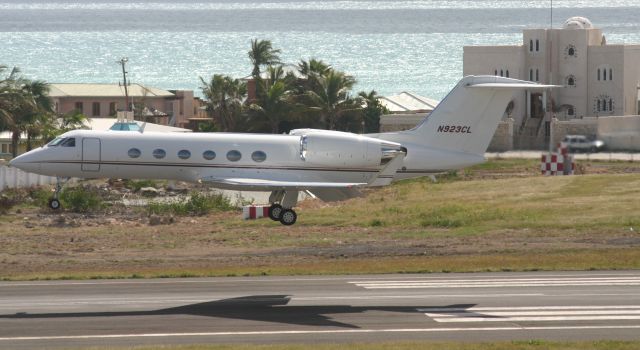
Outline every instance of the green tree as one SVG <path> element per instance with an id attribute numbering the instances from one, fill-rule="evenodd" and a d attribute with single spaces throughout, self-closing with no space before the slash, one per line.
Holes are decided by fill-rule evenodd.
<path id="1" fill-rule="evenodd" d="M 252 75 L 255 78 L 259 77 L 260 71 L 261 66 L 268 66 L 280 64 L 280 59 L 279 55 L 281 51 L 273 48 L 271 41 L 267 40 L 263 40 L 253 39 L 251 42 L 251 50 L 247 53 L 250 59 L 253 66 Z"/>
<path id="2" fill-rule="evenodd" d="M 270 65 L 267 69 L 269 76 L 266 80 L 259 77 L 256 79 L 257 97 L 249 107 L 249 115 L 252 121 L 253 129 L 257 131 L 261 129 L 262 124 L 268 124 L 268 130 L 272 133 L 280 133 L 280 122 L 289 120 L 291 114 L 295 107 L 295 102 L 293 98 L 293 92 L 291 88 L 293 83 L 291 74 L 286 76 L 281 66 L 274 67 Z"/>
<path id="3" fill-rule="evenodd" d="M 374 89 L 369 92 L 361 91 L 358 95 L 361 102 L 364 107 L 362 111 L 362 119 L 364 124 L 363 129 L 363 133 L 375 133 L 379 132 L 380 116 L 388 111 L 386 109 L 380 102 L 379 97 Z"/>
<path id="4" fill-rule="evenodd" d="M 206 109 L 209 114 L 214 120 L 220 131 L 238 131 L 238 126 L 243 115 L 243 102 L 247 93 L 246 84 L 240 80 L 231 78 L 231 77 L 219 74 L 214 74 L 208 82 L 201 77 L 200 78 L 202 84 L 201 86 L 206 102 Z"/>
<path id="5" fill-rule="evenodd" d="M 330 69 L 327 74 L 318 77 L 317 86 L 312 90 L 306 91 L 305 95 L 310 110 L 315 111 L 318 115 L 320 123 L 326 128 L 331 130 L 335 130 L 341 117 L 345 116 L 361 108 L 350 95 L 349 92 L 355 84 L 356 80 L 342 72 Z"/>

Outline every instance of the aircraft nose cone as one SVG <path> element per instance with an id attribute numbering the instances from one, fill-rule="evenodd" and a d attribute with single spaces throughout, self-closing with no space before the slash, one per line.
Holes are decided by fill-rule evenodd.
<path id="1" fill-rule="evenodd" d="M 29 153 L 24 154 L 19 156 L 11 160 L 8 165 L 27 172 L 38 172 L 40 169 L 40 165 L 38 162 L 34 162 L 33 155 Z"/>

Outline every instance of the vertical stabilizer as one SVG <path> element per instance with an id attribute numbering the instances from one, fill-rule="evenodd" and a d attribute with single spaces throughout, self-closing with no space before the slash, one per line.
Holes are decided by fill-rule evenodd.
<path id="1" fill-rule="evenodd" d="M 380 138 L 402 143 L 409 142 L 430 148 L 479 155 L 483 156 L 504 113 L 516 90 L 533 90 L 553 87 L 530 82 L 494 76 L 466 76 L 452 90 L 438 105 L 423 122 L 413 129 L 397 133 L 379 134 Z"/>

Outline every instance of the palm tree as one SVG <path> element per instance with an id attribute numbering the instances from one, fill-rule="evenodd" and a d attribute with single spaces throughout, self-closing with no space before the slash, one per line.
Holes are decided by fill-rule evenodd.
<path id="1" fill-rule="evenodd" d="M 322 77 L 326 75 L 332 70 L 331 66 L 322 61 L 317 59 L 312 58 L 308 61 L 301 60 L 298 64 L 298 71 L 300 74 L 301 78 L 299 82 L 299 92 L 302 93 L 306 90 L 312 90 L 318 87 L 318 80 Z"/>
<path id="2" fill-rule="evenodd" d="M 254 130 L 259 130 L 261 122 L 267 122 L 269 128 L 272 133 L 280 133 L 280 123 L 289 119 L 291 114 L 295 107 L 291 88 L 292 84 L 291 75 L 285 75 L 281 66 L 273 67 L 273 66 L 268 67 L 269 78 L 265 79 L 257 78 L 257 98 L 249 107 L 249 113 L 254 125 Z"/>
<path id="3" fill-rule="evenodd" d="M 327 128 L 331 130 L 335 129 L 340 118 L 348 113 L 360 108 L 350 96 L 349 92 L 356 82 L 354 78 L 342 72 L 330 69 L 327 74 L 318 78 L 318 86 L 314 89 L 306 92 L 306 96 L 310 103 L 310 109 L 317 112 L 321 123 Z"/>
<path id="4" fill-rule="evenodd" d="M 213 119 L 221 131 L 237 131 L 238 122 L 242 115 L 243 100 L 245 99 L 247 91 L 245 83 L 237 79 L 219 74 L 214 74 L 208 83 L 200 76 L 202 90 L 206 100 L 206 110 Z"/>
<path id="5" fill-rule="evenodd" d="M 361 91 L 358 96 L 364 107 L 362 111 L 363 129 L 363 133 L 372 133 L 379 132 L 379 124 L 380 116 L 386 112 L 386 108 L 380 104 L 377 93 L 374 89 L 369 92 Z"/>
<path id="6" fill-rule="evenodd" d="M 251 50 L 247 53 L 253 65 L 252 76 L 255 78 L 259 77 L 260 73 L 260 66 L 266 66 L 275 65 L 280 63 L 280 59 L 279 55 L 281 51 L 272 47 L 271 41 L 267 40 L 263 40 L 253 39 L 251 42 Z"/>

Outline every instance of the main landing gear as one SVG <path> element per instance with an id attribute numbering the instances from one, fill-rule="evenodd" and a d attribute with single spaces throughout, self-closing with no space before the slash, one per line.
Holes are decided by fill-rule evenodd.
<path id="1" fill-rule="evenodd" d="M 297 219 L 297 213 L 292 209 L 297 203 L 298 191 L 287 191 L 282 190 L 278 191 L 273 191 L 270 196 L 269 201 L 271 205 L 268 212 L 271 219 L 277 221 L 286 226 L 294 225 Z"/>
<path id="2" fill-rule="evenodd" d="M 63 187 L 69 180 L 69 178 L 63 178 L 57 177 L 56 180 L 56 185 L 53 197 L 49 199 L 48 206 L 53 210 L 57 210 L 61 208 L 61 204 L 59 200 L 59 195 Z"/>

